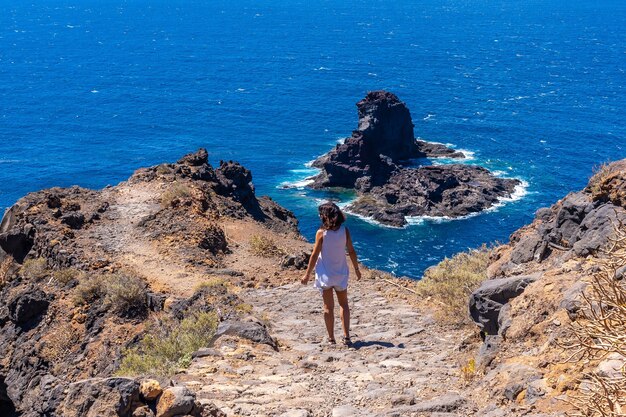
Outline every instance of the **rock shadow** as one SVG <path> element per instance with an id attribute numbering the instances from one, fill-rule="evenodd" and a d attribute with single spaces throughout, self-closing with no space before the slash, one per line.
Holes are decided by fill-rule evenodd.
<path id="1" fill-rule="evenodd" d="M 380 346 L 386 348 L 393 348 L 395 347 L 400 348 L 404 348 L 404 344 L 402 344 L 396 345 L 390 342 L 376 341 L 364 341 L 360 340 L 352 343 L 352 347 L 357 350 L 361 349 L 362 348 L 374 346 Z"/>

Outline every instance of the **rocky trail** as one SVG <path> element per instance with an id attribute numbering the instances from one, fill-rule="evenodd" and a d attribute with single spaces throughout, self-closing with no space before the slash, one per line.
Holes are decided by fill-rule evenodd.
<path id="1" fill-rule="evenodd" d="M 143 221 L 155 215 L 161 208 L 159 201 L 160 196 L 157 190 L 153 187 L 137 184 L 121 184 L 113 190 L 105 190 L 105 197 L 111 204 L 105 215 L 110 221 L 99 224 L 88 230 L 84 237 L 88 241 L 97 241 L 105 253 L 112 254 L 118 262 L 135 271 L 140 271 L 143 276 L 147 278 L 152 288 L 161 291 L 167 291 L 175 287 L 178 294 L 188 296 L 193 292 L 193 288 L 202 278 L 201 274 L 196 274 L 186 266 L 171 257 L 164 256 L 158 249 L 145 230 L 137 227 Z"/>
<path id="2" fill-rule="evenodd" d="M 457 332 L 442 334 L 441 329 L 430 316 L 420 313 L 406 302 L 387 297 L 373 280 L 352 284 L 350 290 L 353 347 L 324 344 L 325 333 L 322 315 L 321 297 L 314 288 L 295 283 L 273 288 L 250 290 L 238 295 L 255 307 L 253 311 L 269 325 L 271 334 L 279 340 L 279 350 L 226 336 L 217 340 L 214 347 L 201 352 L 186 373 L 175 378 L 197 392 L 198 398 L 214 402 L 230 416 L 339 417 L 358 416 L 452 416 L 473 414 L 472 405 L 457 392 L 460 384 L 460 366 L 453 358 L 462 336 Z M 336 305 L 336 335 L 339 342 L 340 328 L 339 313 Z"/>

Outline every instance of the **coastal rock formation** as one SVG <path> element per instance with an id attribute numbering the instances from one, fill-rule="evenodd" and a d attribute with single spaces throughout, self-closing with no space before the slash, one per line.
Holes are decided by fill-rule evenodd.
<path id="1" fill-rule="evenodd" d="M 374 91 L 368 93 L 365 98 L 357 103 L 359 120 L 358 127 L 349 138 L 328 153 L 314 161 L 313 166 L 322 169 L 321 173 L 316 177 L 312 187 L 316 188 L 329 187 L 338 187 L 362 189 L 366 191 L 368 186 L 376 186 L 384 184 L 392 173 L 398 168 L 397 163 L 417 158 L 436 157 L 464 158 L 464 154 L 442 145 L 418 141 L 414 138 L 412 119 L 408 108 L 395 94 L 385 91 Z"/>
<path id="2" fill-rule="evenodd" d="M 590 290 L 606 291 L 600 299 L 606 300 L 612 291 L 608 283 L 612 281 L 616 291 L 621 285 L 623 295 L 623 249 L 611 253 L 617 231 L 623 231 L 626 224 L 626 159 L 606 166 L 593 176 L 584 190 L 571 193 L 550 207 L 539 209 L 532 223 L 512 233 L 509 243 L 495 248 L 487 272 L 489 279 L 473 292 L 469 300 L 469 310 L 484 339 L 473 358 L 483 374 L 472 385 L 477 395 L 504 399 L 508 402 L 530 407 L 549 407 L 558 399 L 574 399 L 584 391 L 594 387 L 608 363 L 600 360 L 604 356 L 599 349 L 594 356 L 584 358 L 576 354 L 576 339 L 573 335 L 574 329 L 584 325 L 590 315 L 582 316 L 581 310 L 591 308 L 582 295 L 589 297 Z M 626 362 L 623 356 L 612 354 L 610 366 L 622 369 Z M 608 330 L 599 325 L 592 336 L 602 341 L 602 332 Z M 607 281 L 597 281 L 598 274 L 608 274 Z M 618 384 L 617 379 L 613 379 L 611 384 Z"/>
<path id="3" fill-rule="evenodd" d="M 385 185 L 374 187 L 347 207 L 349 211 L 365 216 L 384 224 L 395 226 L 402 226 L 406 224 L 406 216 L 458 217 L 479 212 L 498 203 L 502 197 L 511 195 L 520 182 L 518 180 L 497 178 L 483 167 L 455 164 L 442 166 L 429 166 L 416 169 L 401 169 L 396 171 Z"/>
<path id="4" fill-rule="evenodd" d="M 234 161 L 222 162 L 216 170 L 208 163 L 208 151 L 201 149 L 174 163 L 138 169 L 128 181 L 100 190 L 89 190 L 78 187 L 50 189 L 28 194 L 7 211 L 0 225 L 0 399 L 0 413 L 4 416 L 154 416 L 152 400 L 141 398 L 139 378 L 112 378 L 119 369 L 125 352 L 136 349 L 144 338 L 158 331 L 161 338 L 172 328 L 182 327 L 186 319 L 209 313 L 225 323 L 240 323 L 250 314 L 240 298 L 225 286 L 224 277 L 241 282 L 258 278 L 253 274 L 230 270 L 231 263 L 247 272 L 249 266 L 238 263 L 252 233 L 271 235 L 299 254 L 306 246 L 299 235 L 294 215 L 267 197 L 256 197 L 250 171 Z M 175 394 L 170 405 L 160 401 L 161 415 L 223 416 L 209 401 L 202 405 L 195 401 L 195 394 L 185 391 L 182 409 Z M 259 274 L 265 273 L 267 260 L 250 261 L 250 268 Z M 174 394 L 186 388 L 171 387 L 163 392 Z M 268 334 L 260 343 L 276 343 Z M 281 256 L 272 261 L 278 271 Z M 251 335 L 242 326 L 242 337 Z"/>
<path id="5" fill-rule="evenodd" d="M 373 91 L 357 104 L 359 119 L 358 128 L 342 144 L 314 161 L 313 166 L 321 170 L 320 174 L 313 178 L 312 188 L 340 187 L 356 189 L 361 198 L 346 208 L 350 211 L 368 217 L 385 224 L 399 227 L 406 224 L 405 216 L 439 216 L 457 217 L 481 211 L 496 204 L 500 198 L 511 196 L 519 180 L 497 178 L 487 170 L 476 166 L 456 165 L 410 167 L 410 160 L 421 158 L 464 158 L 464 154 L 440 144 L 430 143 L 415 139 L 409 109 L 394 94 L 384 91 Z"/>

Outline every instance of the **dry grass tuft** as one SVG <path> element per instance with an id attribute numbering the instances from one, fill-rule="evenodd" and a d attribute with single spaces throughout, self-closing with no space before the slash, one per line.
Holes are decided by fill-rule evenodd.
<path id="1" fill-rule="evenodd" d="M 72 349 L 77 346 L 80 342 L 79 332 L 75 329 L 70 321 L 62 321 L 54 326 L 54 330 L 48 333 L 45 339 L 41 353 L 43 359 L 49 362 L 57 362 L 62 360 L 72 353 Z"/>
<path id="2" fill-rule="evenodd" d="M 35 259 L 29 259 L 24 262 L 20 270 L 21 275 L 25 278 L 31 280 L 39 281 L 47 277 L 51 273 L 47 268 L 47 261 L 43 258 L 37 258 Z"/>
<path id="3" fill-rule="evenodd" d="M 626 161 L 618 161 L 611 163 L 605 163 L 594 169 L 594 174 L 590 179 L 587 188 L 590 192 L 594 201 L 609 201 L 618 206 L 626 207 Z"/>
<path id="4" fill-rule="evenodd" d="M 450 258 L 446 258 L 438 264 L 426 270 L 423 278 L 415 287 L 419 295 L 429 298 L 439 306 L 435 313 L 436 318 L 446 324 L 463 325 L 470 323 L 468 311 L 468 296 L 487 279 L 487 269 L 489 265 L 492 248 L 485 245 L 479 248 L 459 253 Z"/>
<path id="5" fill-rule="evenodd" d="M 60 283 L 64 285 L 75 279 L 80 279 L 84 272 L 71 268 L 65 268 L 63 269 L 52 272 L 53 279 Z"/>
<path id="6" fill-rule="evenodd" d="M 189 198 L 192 196 L 192 192 L 191 188 L 186 185 L 178 183 L 174 183 L 162 194 L 161 199 L 161 203 L 162 207 L 173 207 L 178 206 L 183 199 Z"/>
<path id="7" fill-rule="evenodd" d="M 129 273 L 118 272 L 113 274 L 84 276 L 74 290 L 74 295 L 73 299 L 76 305 L 83 305 L 90 304 L 100 299 L 111 308 L 114 313 L 121 317 L 125 317 L 130 318 L 139 316 L 145 313 L 147 309 L 147 301 L 146 286 L 143 280 Z"/>
<path id="8" fill-rule="evenodd" d="M 564 344 L 572 353 L 570 360 L 590 366 L 610 356 L 621 358 L 622 366 L 620 371 L 612 374 L 601 372 L 590 372 L 583 376 L 577 395 L 572 396 L 572 403 L 577 411 L 569 415 L 589 417 L 617 417 L 626 415 L 626 341 L 626 231 L 622 223 L 615 226 L 615 234 L 609 247 L 606 251 L 607 256 L 598 260 L 598 271 L 590 277 L 588 289 L 583 295 L 583 304 L 578 317 L 571 325 L 571 338 Z"/>
<path id="9" fill-rule="evenodd" d="M 250 252 L 257 256 L 268 258 L 286 255 L 286 251 L 278 246 L 275 241 L 271 238 L 266 236 L 260 235 L 252 235 L 249 242 L 250 246 Z"/>
<path id="10" fill-rule="evenodd" d="M 214 277 L 199 283 L 194 287 L 194 293 L 201 291 L 205 289 L 211 289 L 219 287 L 228 287 L 228 282 L 225 278 Z"/>
<path id="11" fill-rule="evenodd" d="M 13 265 L 14 260 L 11 256 L 7 256 L 0 264 L 0 290 L 9 282 L 10 278 L 10 274 L 11 268 Z"/>
<path id="12" fill-rule="evenodd" d="M 216 314 L 209 311 L 209 313 L 199 313 L 186 318 L 179 323 L 159 323 L 149 330 L 137 347 L 129 349 L 123 352 L 123 358 L 119 369 L 115 374 L 127 376 L 149 375 L 158 376 L 170 376 L 182 369 L 188 367 L 191 362 L 192 353 L 208 344 L 215 333 L 218 322 Z"/>

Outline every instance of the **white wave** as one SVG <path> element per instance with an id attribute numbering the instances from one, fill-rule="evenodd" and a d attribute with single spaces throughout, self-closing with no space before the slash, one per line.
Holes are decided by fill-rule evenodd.
<path id="1" fill-rule="evenodd" d="M 528 194 L 528 189 L 529 183 L 522 179 L 518 179 L 522 182 L 515 186 L 512 194 L 508 197 L 503 197 L 499 198 L 497 203 L 488 208 L 478 212 L 470 213 L 464 216 L 455 217 L 443 216 L 406 216 L 405 219 L 409 225 L 422 225 L 426 222 L 437 223 L 441 223 L 467 219 L 478 216 L 484 213 L 495 212 L 506 204 L 512 202 L 520 200 Z"/>
<path id="2" fill-rule="evenodd" d="M 279 188 L 288 189 L 302 189 L 311 184 L 314 182 L 313 178 L 309 177 L 302 180 L 292 181 L 288 181 L 282 182 L 279 186 Z"/>
<path id="3" fill-rule="evenodd" d="M 93 93 L 98 93 L 99 91 L 95 89 L 94 89 L 89 92 Z"/>
<path id="4" fill-rule="evenodd" d="M 428 114 L 427 116 L 422 119 L 425 121 L 426 121 L 430 120 L 436 116 L 435 114 Z"/>
<path id="5" fill-rule="evenodd" d="M 345 137 L 341 137 L 336 140 L 336 143 L 341 145 L 344 144 L 344 143 L 347 138 Z"/>
<path id="6" fill-rule="evenodd" d="M 349 208 L 345 207 L 345 203 L 341 203 L 342 205 L 341 207 L 338 203 L 338 205 L 344 212 L 350 215 L 358 218 L 366 222 L 367 223 L 377 226 L 382 227 L 393 229 L 401 229 L 406 228 L 406 226 L 402 227 L 394 226 L 382 223 L 373 219 L 373 218 L 356 213 L 349 210 Z"/>
<path id="7" fill-rule="evenodd" d="M 377 75 L 376 73 L 368 72 L 368 74 L 366 75 L 376 77 Z"/>
<path id="8" fill-rule="evenodd" d="M 330 71 L 330 68 L 325 67 L 321 66 L 318 68 L 313 70 L 316 71 Z"/>

